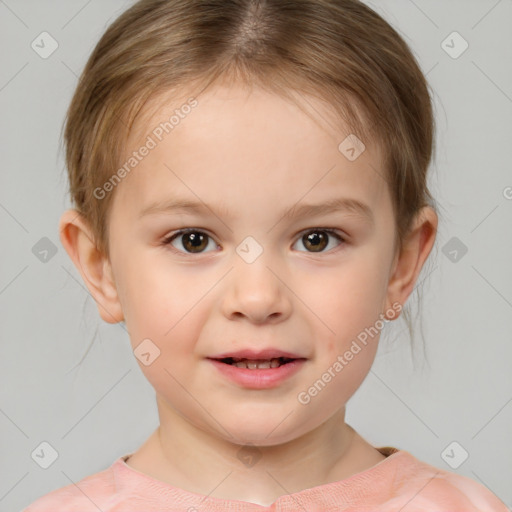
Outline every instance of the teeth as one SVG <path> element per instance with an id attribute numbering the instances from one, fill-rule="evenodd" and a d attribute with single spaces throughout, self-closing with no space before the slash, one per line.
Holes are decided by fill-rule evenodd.
<path id="1" fill-rule="evenodd" d="M 280 366 L 281 362 L 279 358 L 275 358 L 268 361 L 264 361 L 246 360 L 246 359 L 233 363 L 233 365 L 239 368 L 257 369 L 261 369 L 276 368 Z"/>

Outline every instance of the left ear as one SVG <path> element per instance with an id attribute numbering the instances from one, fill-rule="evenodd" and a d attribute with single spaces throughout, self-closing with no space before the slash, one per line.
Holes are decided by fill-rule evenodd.
<path id="1" fill-rule="evenodd" d="M 388 285 L 386 300 L 386 309 L 391 308 L 393 303 L 399 303 L 402 307 L 413 290 L 418 277 L 425 262 L 433 247 L 437 233 L 438 219 L 437 215 L 431 207 L 425 205 L 417 214 L 414 220 L 411 228 L 403 243 L 401 252 L 395 256 L 393 267 Z"/>

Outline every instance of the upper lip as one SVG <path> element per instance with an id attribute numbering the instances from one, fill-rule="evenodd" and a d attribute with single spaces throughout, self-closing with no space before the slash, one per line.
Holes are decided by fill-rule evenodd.
<path id="1" fill-rule="evenodd" d="M 223 359 L 230 358 L 256 360 L 268 360 L 282 357 L 292 359 L 305 359 L 303 356 L 293 353 L 277 349 L 269 348 L 268 349 L 260 350 L 245 349 L 232 352 L 228 352 L 210 357 L 210 359 Z"/>

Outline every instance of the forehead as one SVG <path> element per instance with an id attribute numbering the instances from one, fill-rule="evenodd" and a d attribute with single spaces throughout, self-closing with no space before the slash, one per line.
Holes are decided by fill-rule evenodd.
<path id="1" fill-rule="evenodd" d="M 162 95 L 149 103 L 136 123 L 127 145 L 127 157 L 151 138 L 154 146 L 130 174 L 116 193 L 121 201 L 141 210 L 156 198 L 165 200 L 179 189 L 190 197 L 200 194 L 200 198 L 221 194 L 227 203 L 231 195 L 227 190 L 237 186 L 239 195 L 255 196 L 259 187 L 278 197 L 289 196 L 292 203 L 307 193 L 308 199 L 321 198 L 333 187 L 341 187 L 363 200 L 374 201 L 387 189 L 380 147 L 369 141 L 363 141 L 364 151 L 354 160 L 354 150 L 358 154 L 363 148 L 340 120 L 336 118 L 328 104 L 317 98 L 296 93 L 296 101 L 256 88 L 217 85 L 194 98 L 195 107 L 186 92 Z"/>

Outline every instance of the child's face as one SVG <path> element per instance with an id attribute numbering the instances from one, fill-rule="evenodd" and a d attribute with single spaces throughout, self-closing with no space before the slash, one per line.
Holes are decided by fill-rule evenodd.
<path id="1" fill-rule="evenodd" d="M 198 103 L 160 143 L 152 132 L 186 100 L 161 109 L 140 138 L 129 141 L 131 150 L 139 149 L 150 134 L 157 144 L 116 188 L 110 227 L 111 264 L 120 303 L 134 350 L 146 338 L 153 342 L 145 346 L 153 358 L 157 346 L 161 354 L 149 365 L 139 364 L 158 395 L 161 421 L 179 414 L 190 423 L 229 441 L 270 445 L 285 442 L 314 429 L 343 407 L 365 378 L 374 360 L 383 314 L 396 301 L 389 286 L 394 266 L 394 217 L 379 152 L 365 140 L 366 150 L 352 162 L 337 147 L 349 134 L 323 122 L 328 118 L 327 106 L 311 98 L 305 104 L 322 124 L 323 129 L 293 103 L 263 91 L 216 87 L 197 98 Z M 259 350 L 271 348 L 306 358 L 297 372 L 270 387 L 258 389 L 232 381 L 208 358 L 244 349 Z M 371 217 L 359 211 L 342 210 L 295 216 L 292 207 L 299 211 L 307 205 L 318 207 L 336 199 L 356 200 L 368 206 Z M 155 203 L 163 204 L 180 201 L 196 203 L 197 207 L 142 213 Z M 193 236 L 177 236 L 170 245 L 163 240 L 184 227 L 202 232 Z M 341 242 L 325 229 L 333 230 L 346 240 Z M 352 359 L 344 356 L 352 348 Z"/>

